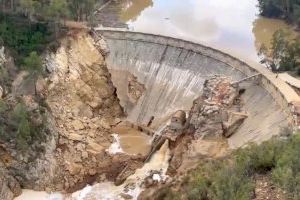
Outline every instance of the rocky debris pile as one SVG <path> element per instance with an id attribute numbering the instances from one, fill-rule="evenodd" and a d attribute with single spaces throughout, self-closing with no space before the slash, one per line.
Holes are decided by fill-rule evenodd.
<path id="1" fill-rule="evenodd" d="M 106 180 L 115 181 L 119 174 L 127 165 L 129 169 L 135 170 L 143 162 L 143 158 L 140 156 L 121 154 L 111 155 L 106 151 L 113 141 L 112 133 L 112 128 L 117 125 L 124 114 L 116 94 L 116 90 L 111 80 L 111 77 L 106 66 L 105 58 L 98 49 L 99 48 L 92 37 L 86 33 L 78 33 L 62 41 L 61 47 L 54 53 L 47 56 L 45 65 L 50 74 L 45 88 L 43 82 L 37 82 L 36 88 L 46 99 L 47 104 L 55 119 L 59 135 L 58 143 L 55 155 L 57 164 L 56 171 L 57 176 L 51 178 L 57 182 L 50 187 L 49 190 L 63 190 L 72 191 L 84 186 L 87 183 L 91 184 L 96 181 L 100 182 Z"/>
<path id="2" fill-rule="evenodd" d="M 241 108 L 241 101 L 240 96 L 242 92 L 237 85 L 232 85 L 230 79 L 226 77 L 218 76 L 217 76 L 205 81 L 202 95 L 193 102 L 193 106 L 189 114 L 189 123 L 195 130 L 194 134 L 196 138 L 211 137 L 230 137 L 243 122 L 247 117 L 246 113 L 240 112 Z"/>
<path id="3" fill-rule="evenodd" d="M 141 97 L 144 94 L 145 90 L 146 90 L 144 85 L 138 82 L 137 77 L 131 74 L 129 74 L 128 79 L 128 94 L 129 98 L 132 103 L 137 103 L 137 102 Z"/>
<path id="4" fill-rule="evenodd" d="M 164 183 L 169 180 L 166 175 L 166 171 L 168 167 L 168 162 L 170 158 L 169 145 L 168 141 L 166 141 L 161 147 L 152 157 L 148 162 L 143 164 L 143 166 L 135 170 L 135 172 L 126 179 L 125 182 L 117 186 L 111 182 L 97 183 L 92 186 L 88 186 L 82 190 L 72 194 L 71 198 L 66 198 L 70 200 L 81 199 L 89 200 L 96 199 L 137 199 L 141 192 L 147 187 L 151 187 L 160 183 Z"/>

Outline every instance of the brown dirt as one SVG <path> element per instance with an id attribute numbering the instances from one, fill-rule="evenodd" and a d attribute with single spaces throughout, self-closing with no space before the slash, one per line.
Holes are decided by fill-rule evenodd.
<path id="1" fill-rule="evenodd" d="M 261 175 L 257 174 L 256 176 L 255 174 L 255 197 L 252 199 L 257 200 L 285 200 L 285 192 L 273 184 L 270 177 L 270 174 L 265 175 Z"/>

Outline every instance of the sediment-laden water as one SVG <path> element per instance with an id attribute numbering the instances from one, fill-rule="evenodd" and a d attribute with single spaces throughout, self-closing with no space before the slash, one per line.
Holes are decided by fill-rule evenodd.
<path id="1" fill-rule="evenodd" d="M 105 26 L 125 27 L 119 24 L 126 24 L 130 30 L 138 31 L 148 33 L 158 34 L 180 38 L 197 42 L 225 51 L 245 60 L 258 61 L 257 52 L 262 44 L 269 44 L 274 32 L 279 29 L 287 29 L 291 30 L 293 29 L 282 20 L 270 19 L 259 16 L 258 0 L 252 0 L 243 1 L 237 0 L 211 0 L 207 1 L 195 0 L 122 0 L 111 4 L 107 7 L 111 17 L 107 17 L 108 15 L 107 11 L 103 10 L 106 15 L 101 15 L 100 18 L 106 18 L 99 21 Z M 120 20 L 120 23 L 111 23 L 111 18 Z M 115 15 L 111 14 L 115 12 Z"/>

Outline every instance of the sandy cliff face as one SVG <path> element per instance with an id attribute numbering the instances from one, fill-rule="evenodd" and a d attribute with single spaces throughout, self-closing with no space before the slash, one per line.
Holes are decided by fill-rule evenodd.
<path id="1" fill-rule="evenodd" d="M 116 89 L 113 85 L 105 61 L 106 49 L 104 41 L 95 40 L 89 33 L 81 32 L 73 32 L 61 40 L 61 44 L 56 52 L 48 52 L 45 56 L 45 68 L 49 75 L 45 78 L 39 77 L 35 84 L 30 84 L 30 89 L 24 93 L 19 93 L 24 87 L 26 76 L 23 72 L 19 74 L 14 82 L 9 101 L 12 108 L 14 107 L 13 103 L 19 98 L 23 99 L 27 109 L 39 113 L 42 106 L 45 113 L 46 123 L 46 139 L 42 142 L 38 142 L 26 152 L 18 152 L 11 143 L 0 140 L 0 199 L 9 200 L 21 193 L 20 185 L 25 188 L 37 190 L 56 191 L 73 191 L 83 188 L 87 183 L 100 182 L 106 180 L 114 181 L 122 171 L 125 166 L 130 172 L 143 165 L 143 155 L 130 155 L 123 153 L 111 154 L 108 150 L 114 141 L 112 128 L 125 116 L 116 94 Z M 39 151 L 39 147 L 44 150 Z"/>
<path id="2" fill-rule="evenodd" d="M 86 184 L 107 179 L 114 180 L 124 166 L 140 166 L 141 160 L 141 156 L 133 156 L 122 154 L 110 155 L 107 151 L 113 141 L 112 133 L 112 127 L 118 123 L 123 115 L 123 112 L 116 94 L 116 90 L 111 81 L 110 75 L 106 67 L 105 59 L 99 51 L 102 47 L 97 46 L 93 38 L 88 33 L 77 33 L 71 35 L 63 41 L 61 47 L 54 53 L 47 56 L 46 61 L 46 66 L 50 74 L 43 92 L 46 97 L 46 101 L 55 119 L 59 134 L 59 138 L 55 154 L 57 162 L 56 171 L 56 175 L 53 179 L 53 186 L 52 190 L 60 190 L 64 189 L 68 191 L 80 188 Z"/>

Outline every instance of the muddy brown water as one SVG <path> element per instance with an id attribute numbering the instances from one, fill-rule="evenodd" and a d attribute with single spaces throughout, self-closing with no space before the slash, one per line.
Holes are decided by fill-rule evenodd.
<path id="1" fill-rule="evenodd" d="M 113 132 L 117 134 L 119 134 L 118 135 L 120 139 L 120 145 L 122 149 L 125 153 L 135 155 L 139 154 L 146 155 L 149 153 L 151 147 L 150 140 L 151 142 L 151 137 L 140 131 L 127 125 L 118 125 L 117 127 L 113 128 Z"/>
<path id="2" fill-rule="evenodd" d="M 117 16 L 121 22 L 126 23 L 130 30 L 176 37 L 201 43 L 227 52 L 247 61 L 253 61 L 258 62 L 259 58 L 257 54 L 261 44 L 270 44 L 270 40 L 274 32 L 279 29 L 285 29 L 292 30 L 292 27 L 288 25 L 282 20 L 270 19 L 264 18 L 259 16 L 259 9 L 257 6 L 258 0 L 248 0 L 244 1 L 238 0 L 208 0 L 210 1 L 199 0 L 121 0 L 121 5 L 119 9 L 113 9 L 114 3 L 108 7 L 109 12 L 118 12 Z M 120 0 L 114 4 L 120 4 Z M 112 25 L 118 24 L 110 22 Z"/>

